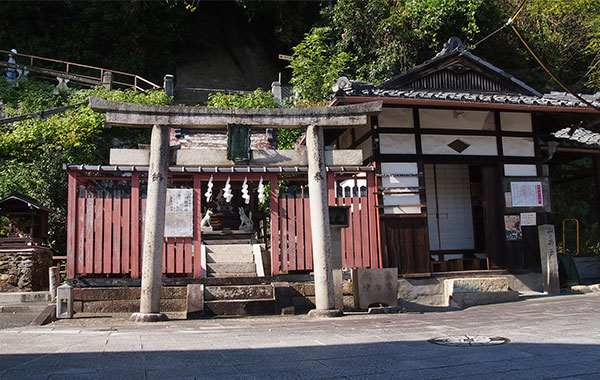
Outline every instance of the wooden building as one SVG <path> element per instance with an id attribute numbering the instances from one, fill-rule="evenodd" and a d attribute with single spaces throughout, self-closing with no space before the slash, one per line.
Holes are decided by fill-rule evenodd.
<path id="1" fill-rule="evenodd" d="M 328 143 L 343 149 L 361 149 L 366 163 L 374 163 L 377 169 L 381 216 L 381 242 L 384 267 L 399 267 L 399 272 L 406 274 L 428 274 L 432 272 L 502 269 L 515 273 L 540 272 L 540 262 L 537 225 L 544 224 L 552 208 L 548 167 L 549 161 L 575 152 L 564 146 L 566 131 L 600 123 L 600 112 L 570 95 L 562 93 L 542 94 L 518 79 L 469 52 L 457 38 L 453 37 L 436 57 L 377 86 L 343 77 L 334 84 L 332 106 L 382 100 L 385 108 L 379 115 L 371 118 L 370 126 L 328 135 Z M 578 156 L 599 152 L 596 147 L 588 145 L 586 150 L 578 146 Z M 600 94 L 583 96 L 599 108 Z"/>

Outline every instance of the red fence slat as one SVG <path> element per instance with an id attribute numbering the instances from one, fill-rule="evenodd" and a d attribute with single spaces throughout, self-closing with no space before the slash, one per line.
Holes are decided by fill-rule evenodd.
<path id="1" fill-rule="evenodd" d="M 77 243 L 75 252 L 76 268 L 76 273 L 84 273 L 85 269 L 85 218 L 86 214 L 85 210 L 86 202 L 86 189 L 82 186 L 78 186 L 77 193 Z"/>
<path id="2" fill-rule="evenodd" d="M 114 194 L 113 201 L 113 213 L 112 220 L 113 224 L 112 241 L 112 252 L 113 256 L 112 263 L 112 273 L 116 274 L 120 273 L 121 267 L 121 224 L 121 209 L 122 197 L 121 192 L 122 191 L 118 190 L 113 193 Z"/>
<path id="3" fill-rule="evenodd" d="M 131 217 L 130 221 L 131 231 L 130 235 L 131 249 L 130 259 L 131 267 L 131 278 L 139 278 L 140 260 L 140 242 L 139 238 L 140 232 L 140 225 L 139 221 L 140 213 L 140 173 L 136 172 L 132 173 L 131 190 Z"/>
<path id="4" fill-rule="evenodd" d="M 77 180 L 74 173 L 68 173 L 68 193 L 67 226 L 67 269 L 66 267 L 68 277 L 73 278 L 75 273 L 75 260 L 76 238 L 76 222 L 77 220 L 76 215 L 77 209 L 76 211 L 77 204 L 76 200 L 77 194 Z"/>
<path id="5" fill-rule="evenodd" d="M 202 207 L 201 180 L 199 174 L 193 174 L 193 205 L 195 211 L 194 214 L 193 239 L 193 278 L 199 278 L 202 276 L 202 268 L 201 245 L 201 213 Z"/>
<path id="6" fill-rule="evenodd" d="M 305 236 L 304 215 L 303 194 L 301 194 L 295 198 L 294 203 L 296 214 L 296 226 L 297 248 L 297 267 L 300 271 L 306 269 L 306 253 L 304 245 Z"/>
<path id="7" fill-rule="evenodd" d="M 95 211 L 94 236 L 95 247 L 94 248 L 94 273 L 102 273 L 103 255 L 102 245 L 103 243 L 103 202 L 103 189 L 96 189 L 96 198 L 94 203 Z"/>
<path id="8" fill-rule="evenodd" d="M 86 188 L 85 231 L 86 236 L 85 247 L 85 269 L 84 273 L 89 274 L 94 272 L 94 205 L 95 201 L 94 192 L 92 188 Z"/>
<path id="9" fill-rule="evenodd" d="M 131 213 L 130 204 L 130 198 L 125 197 L 122 201 L 121 214 L 122 237 L 121 242 L 122 243 L 121 248 L 122 258 L 121 262 L 122 266 L 122 273 L 130 273 L 130 258 L 131 254 L 130 247 L 130 211 Z"/>
<path id="10" fill-rule="evenodd" d="M 280 250 L 279 227 L 280 214 L 279 213 L 279 207 L 280 201 L 278 197 L 279 195 L 277 181 L 277 175 L 273 175 L 269 177 L 270 191 L 270 214 L 271 236 L 271 275 L 278 275 L 280 272 Z"/>
<path id="11" fill-rule="evenodd" d="M 313 268 L 312 238 L 311 233 L 310 215 L 309 198 L 307 197 L 302 200 L 304 207 L 304 224 L 305 238 L 306 266 L 306 270 L 312 270 Z"/>
<path id="12" fill-rule="evenodd" d="M 187 274 L 191 274 L 192 272 L 192 261 L 193 255 L 192 257 L 193 251 L 192 252 L 193 246 L 193 238 L 186 237 L 184 240 L 184 264 L 183 273 Z"/>
<path id="13" fill-rule="evenodd" d="M 289 267 L 298 269 L 297 264 L 297 257 L 298 253 L 296 247 L 296 240 L 298 239 L 297 232 L 297 222 L 295 212 L 295 205 L 296 203 L 295 194 L 288 195 L 287 201 L 288 213 L 287 223 L 288 239 L 288 247 Z"/>

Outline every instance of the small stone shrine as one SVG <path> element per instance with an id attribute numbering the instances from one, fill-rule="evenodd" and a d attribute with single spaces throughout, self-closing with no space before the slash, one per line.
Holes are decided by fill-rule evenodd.
<path id="1" fill-rule="evenodd" d="M 52 264 L 52 251 L 45 245 L 48 234 L 48 216 L 51 211 L 32 198 L 14 193 L 0 201 L 0 291 L 31 291 L 47 289 L 48 283 L 48 269 Z"/>

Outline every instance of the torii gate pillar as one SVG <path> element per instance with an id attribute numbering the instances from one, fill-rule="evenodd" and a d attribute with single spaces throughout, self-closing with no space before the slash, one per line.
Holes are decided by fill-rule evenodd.
<path id="1" fill-rule="evenodd" d="M 343 315 L 341 310 L 335 309 L 334 288 L 331 246 L 331 239 L 329 221 L 329 212 L 327 194 L 327 175 L 325 165 L 323 128 L 316 125 L 309 125 L 306 132 L 306 139 L 308 166 L 308 181 L 310 196 L 311 230 L 313 254 L 314 281 L 315 287 L 316 308 L 309 312 L 310 317 L 334 317 Z"/>
<path id="2" fill-rule="evenodd" d="M 150 163 L 148 177 L 147 202 L 146 209 L 143 252 L 143 262 L 141 286 L 140 311 L 132 315 L 130 319 L 137 322 L 154 322 L 168 319 L 165 314 L 160 313 L 160 298 L 162 278 L 162 255 L 163 251 L 165 218 L 167 185 L 168 177 L 169 137 L 170 129 L 168 125 L 154 125 L 152 129 L 150 153 Z"/>

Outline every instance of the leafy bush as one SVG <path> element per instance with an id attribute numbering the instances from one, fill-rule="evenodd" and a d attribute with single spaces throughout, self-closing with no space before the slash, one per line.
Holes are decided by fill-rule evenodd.
<path id="1" fill-rule="evenodd" d="M 92 111 L 88 105 L 82 105 L 44 119 L 31 118 L 18 122 L 0 125 L 0 199 L 14 191 L 33 197 L 54 211 L 49 218 L 49 244 L 57 254 L 65 253 L 66 241 L 67 177 L 61 166 L 65 163 L 90 164 L 101 164 L 107 162 L 109 149 L 118 142 L 123 146 L 132 147 L 149 140 L 149 131 L 142 129 L 116 128 L 104 129 L 105 115 Z M 84 90 L 76 89 L 61 92 L 57 95 L 53 94 L 54 86 L 32 80 L 19 81 L 19 87 L 14 88 L 0 79 L 0 98 L 7 113 L 11 115 L 24 114 L 62 106 L 87 102 L 90 96 L 101 97 L 111 100 L 147 104 L 168 104 L 171 99 L 162 91 L 142 93 L 131 90 L 107 90 L 101 87 Z"/>

